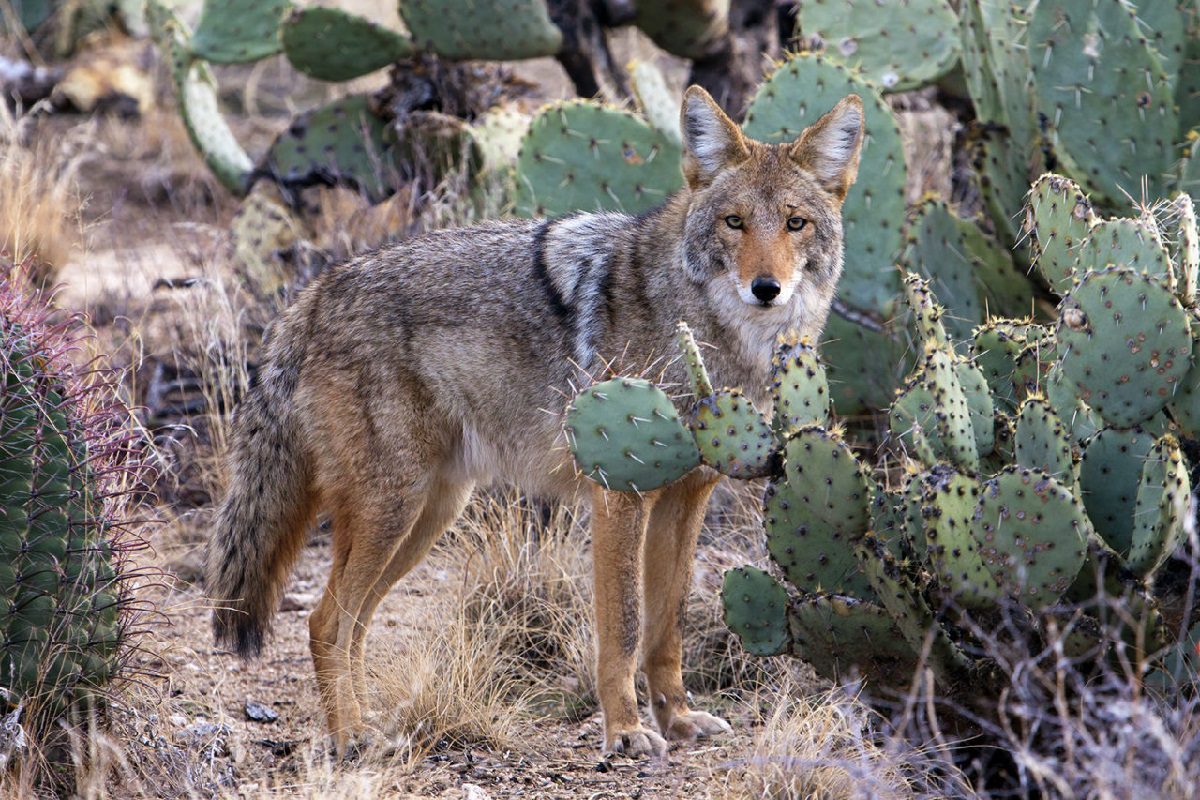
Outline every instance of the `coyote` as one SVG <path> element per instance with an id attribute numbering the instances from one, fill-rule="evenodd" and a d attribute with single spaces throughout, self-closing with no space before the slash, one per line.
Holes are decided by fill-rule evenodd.
<path id="1" fill-rule="evenodd" d="M 332 520 L 333 563 L 324 594 L 309 619 L 310 645 L 323 709 L 338 753 L 345 754 L 363 731 L 364 643 L 372 614 L 391 586 L 417 564 L 463 509 L 475 486 L 499 479 L 541 498 L 590 498 L 598 685 L 606 749 L 636 756 L 664 756 L 668 740 L 688 740 L 729 730 L 724 719 L 689 708 L 681 675 L 682 620 L 698 533 L 718 474 L 701 467 L 670 486 L 642 494 L 610 493 L 579 478 L 562 443 L 562 414 L 570 387 L 611 365 L 666 364 L 666 379 L 684 384 L 683 364 L 669 361 L 677 320 L 686 320 L 699 339 L 717 345 L 707 358 L 715 383 L 743 386 L 763 405 L 775 337 L 790 330 L 815 338 L 824 326 L 842 267 L 841 204 L 857 173 L 863 130 L 862 100 L 850 94 L 790 144 L 768 145 L 748 139 L 703 89 L 691 86 L 682 105 L 685 188 L 646 214 L 582 213 L 551 220 L 502 221 L 423 235 L 330 268 L 299 294 L 270 331 L 259 378 L 236 412 L 229 460 L 231 485 L 217 516 L 206 565 L 216 638 L 247 658 L 260 652 L 292 565 L 319 510 Z M 634 689 L 638 667 L 645 672 L 656 733 L 641 724 Z"/>

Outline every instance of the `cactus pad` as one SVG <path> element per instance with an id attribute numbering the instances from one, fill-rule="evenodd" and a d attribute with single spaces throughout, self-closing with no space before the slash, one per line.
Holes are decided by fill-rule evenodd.
<path id="1" fill-rule="evenodd" d="M 721 47 L 728 30 L 728 16 L 730 0 L 640 0 L 636 5 L 635 25 L 662 49 L 679 57 L 690 59 L 699 59 L 712 54 L 713 50 Z"/>
<path id="2" fill-rule="evenodd" d="M 612 490 L 641 492 L 660 487 L 680 478 L 699 464 L 699 456 L 691 435 L 680 421 L 674 406 L 664 392 L 646 381 L 632 378 L 616 378 L 595 385 L 579 393 L 567 411 L 565 427 L 569 446 L 579 469 L 584 475 Z"/>
<path id="3" fill-rule="evenodd" d="M 1108 268 L 1090 273 L 1061 303 L 1058 329 L 1059 355 L 1065 376 L 1072 380 L 1079 390 L 1079 396 L 1105 420 L 1121 428 L 1136 425 L 1160 411 L 1174 395 L 1191 365 L 1192 345 L 1189 316 L 1171 292 L 1159 282 L 1127 268 Z"/>
<path id="4" fill-rule="evenodd" d="M 684 357 L 693 394 L 698 400 L 715 394 L 702 357 L 691 330 L 685 322 L 679 321 L 677 325 L 677 340 Z"/>
<path id="5" fill-rule="evenodd" d="M 1035 265 L 1050 286 L 1061 294 L 1070 290 L 1076 270 L 1076 250 L 1088 236 L 1092 225 L 1096 220 L 1090 201 L 1073 181 L 1058 175 L 1048 173 L 1038 178 L 1028 193 L 1025 217 L 1025 231 L 1030 235 L 1033 245 Z"/>
<path id="6" fill-rule="evenodd" d="M 1080 277 L 1089 270 L 1099 270 L 1108 266 L 1121 266 L 1149 276 L 1173 290 L 1175 281 L 1173 271 L 1167 251 L 1161 240 L 1157 226 L 1154 220 L 1119 218 L 1100 221 L 1094 224 L 1076 252 L 1076 256 Z"/>
<path id="7" fill-rule="evenodd" d="M 1017 409 L 1017 392 L 1014 382 L 1017 356 L 1025 345 L 1024 337 L 1005 324 L 992 322 L 976 328 L 972 336 L 971 355 L 986 381 L 998 410 L 1009 412 Z"/>
<path id="8" fill-rule="evenodd" d="M 977 543 L 972 535 L 971 526 L 979 492 L 979 483 L 943 465 L 938 465 L 929 470 L 922 478 L 922 509 L 927 557 L 937 574 L 941 586 L 953 600 L 968 609 L 991 608 L 999 596 L 997 585 L 983 562 Z"/>
<path id="9" fill-rule="evenodd" d="M 1036 610 L 1053 604 L 1070 587 L 1086 558 L 1086 543 L 1091 526 L 1083 506 L 1066 486 L 1042 472 L 1012 466 L 984 484 L 973 521 L 973 530 L 983 560 L 1000 586 L 1027 606 Z"/>
<path id="10" fill-rule="evenodd" d="M 954 362 L 954 373 L 964 393 L 966 400 L 977 453 L 982 457 L 992 453 L 994 446 L 994 403 L 986 380 L 982 372 L 973 362 L 957 357 Z"/>
<path id="11" fill-rule="evenodd" d="M 867 327 L 847 319 L 835 311 L 829 315 L 820 346 L 822 358 L 827 367 L 827 376 L 831 397 L 836 410 L 840 415 L 845 416 L 888 407 L 903 375 L 910 368 L 912 355 L 906 344 L 886 328 Z"/>
<path id="12" fill-rule="evenodd" d="M 479 3 L 472 0 L 401 0 L 400 13 L 418 49 L 428 51 L 449 59 L 514 60 L 555 55 L 562 45 L 562 33 L 550 20 L 545 0 L 512 0 L 502 3 Z"/>
<path id="13" fill-rule="evenodd" d="M 1136 498 L 1145 460 L 1154 445 L 1154 437 L 1140 428 L 1127 429 L 1102 429 L 1087 443 L 1080 466 L 1080 494 L 1096 531 L 1112 549 L 1123 556 L 1128 554 L 1131 546 Z"/>
<path id="14" fill-rule="evenodd" d="M 700 399 L 694 408 L 689 423 L 702 459 L 705 463 L 729 477 L 746 479 L 764 476 L 770 473 L 776 456 L 775 440 L 770 425 L 750 400 L 739 390 L 726 389 Z"/>
<path id="15" fill-rule="evenodd" d="M 955 373 L 954 356 L 936 349 L 926 354 L 919 370 L 894 402 L 890 414 L 890 426 L 893 434 L 900 436 L 907 446 L 914 448 L 922 461 L 944 460 L 970 473 L 976 472 L 980 464 L 968 401 Z"/>
<path id="16" fill-rule="evenodd" d="M 780 437 L 785 438 L 805 427 L 828 425 L 830 410 L 830 395 L 824 367 L 820 360 L 814 347 L 806 340 L 779 343 L 773 357 L 771 375 L 774 417 L 774 429 Z"/>
<path id="17" fill-rule="evenodd" d="M 299 116 L 273 143 L 266 156 L 265 169 L 282 186 L 288 188 L 320 184 L 341 184 L 357 188 L 375 202 L 385 199 L 392 191 L 397 182 L 396 169 L 385 141 L 385 121 L 372 110 L 369 97 L 350 96 Z"/>
<path id="18" fill-rule="evenodd" d="M 1037 108 L 1052 127 L 1055 145 L 1062 157 L 1078 168 L 1072 172 L 1085 177 L 1088 185 L 1114 203 L 1126 195 L 1141 197 L 1144 179 L 1148 196 L 1155 197 L 1165 193 L 1164 177 L 1175 163 L 1174 140 L 1178 126 L 1173 87 L 1158 58 L 1140 32 L 1132 5 L 1116 0 L 1102 0 L 1080 4 L 1037 3 L 1029 23 L 1028 42 Z"/>
<path id="19" fill-rule="evenodd" d="M 347 81 L 370 73 L 413 54 L 413 45 L 409 39 L 379 24 L 336 8 L 322 7 L 294 9 L 280 31 L 284 53 L 295 68 L 317 79 L 328 81 Z"/>
<path id="20" fill-rule="evenodd" d="M 906 168 L 900 132 L 889 108 L 872 86 L 853 72 L 821 56 L 797 55 L 779 67 L 758 89 L 745 115 L 744 132 L 755 139 L 770 143 L 790 142 L 850 92 L 858 94 L 864 102 L 865 135 L 858 173 L 871 179 L 859 181 L 850 189 L 842 208 L 845 248 L 845 269 L 838 286 L 839 297 L 848 305 L 889 316 L 893 299 L 900 289 L 899 276 L 891 269 L 903 243 L 901 228 L 905 215 Z"/>
<path id="21" fill-rule="evenodd" d="M 788 597 L 785 588 L 768 573 L 752 566 L 728 570 L 724 576 L 722 590 L 725 624 L 738 635 L 744 649 L 751 654 L 761 656 L 779 655 L 786 651 L 790 642 L 788 616 Z"/>
<path id="22" fill-rule="evenodd" d="M 1128 561 L 1129 566 L 1135 573 L 1149 578 L 1185 539 L 1185 520 L 1189 511 L 1191 489 L 1187 468 L 1177 441 L 1169 435 L 1158 440 L 1145 459 L 1134 510 L 1132 540 Z"/>
<path id="23" fill-rule="evenodd" d="M 290 0 L 204 0 L 203 9 L 191 42 L 192 51 L 197 57 L 214 63 L 227 64 L 257 61 L 280 52 L 279 28 L 284 15 L 292 6 Z"/>
<path id="24" fill-rule="evenodd" d="M 830 680 L 847 679 L 864 673 L 870 680 L 893 686 L 905 685 L 910 682 L 917 663 L 915 653 L 885 609 L 873 603 L 855 598 L 834 595 L 808 597 L 793 603 L 789 617 L 794 654 L 809 662 L 820 675 Z"/>
<path id="25" fill-rule="evenodd" d="M 1034 395 L 1025 400 L 1017 418 L 1015 436 L 1015 458 L 1018 465 L 1027 469 L 1043 471 L 1069 487 L 1075 483 L 1075 474 L 1070 437 L 1066 428 L 1046 399 Z"/>
<path id="26" fill-rule="evenodd" d="M 872 484 L 848 446 L 835 435 L 820 428 L 807 428 L 790 438 L 785 447 L 785 481 L 774 481 L 768 488 L 764 519 L 769 553 L 784 571 L 790 582 L 800 590 L 838 592 L 862 597 L 869 589 L 855 562 L 851 545 L 870 525 L 870 503 L 873 496 Z"/>
<path id="27" fill-rule="evenodd" d="M 968 662 L 965 656 L 949 637 L 934 615 L 917 585 L 904 574 L 895 560 L 873 533 L 868 533 L 854 548 L 861 568 L 877 596 L 914 652 L 928 653 L 928 665 L 939 679 L 947 679 L 966 669 Z"/>
<path id="28" fill-rule="evenodd" d="M 826 55 L 851 67 L 861 69 L 867 78 L 887 91 L 904 91 L 930 84 L 953 67 L 959 55 L 958 17 L 947 0 L 911 0 L 901 3 L 880 3 L 869 0 L 806 0 L 798 17 L 797 34 L 808 48 L 823 46 Z"/>
<path id="29" fill-rule="evenodd" d="M 1014 315 L 1027 314 L 1033 302 L 1029 282 L 1014 268 L 1009 254 L 971 222 L 959 219 L 942 202 L 928 202 L 922 208 L 912 227 L 904 258 L 908 269 L 927 278 L 947 310 L 943 321 L 954 340 L 968 339 L 975 325 L 984 321 L 985 313 Z"/>
<path id="30" fill-rule="evenodd" d="M 582 101 L 570 101 L 546 107 L 536 116 L 522 146 L 517 165 L 517 212 L 526 216 L 555 216 L 575 210 L 619 210 L 634 214 L 656 207 L 682 185 L 681 150 L 675 143 L 631 113 Z"/>

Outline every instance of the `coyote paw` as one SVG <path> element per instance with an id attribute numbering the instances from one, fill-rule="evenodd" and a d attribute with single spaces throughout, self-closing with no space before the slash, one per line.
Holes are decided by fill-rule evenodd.
<path id="1" fill-rule="evenodd" d="M 727 721 L 719 717 L 700 711 L 687 711 L 674 715 L 665 732 L 667 739 L 674 741 L 689 741 L 731 731 L 731 726 Z"/>
<path id="2" fill-rule="evenodd" d="M 658 758 L 665 758 L 667 751 L 667 742 L 658 733 L 639 726 L 635 728 L 610 733 L 606 737 L 605 748 L 607 752 L 619 753 L 635 758 L 649 757 Z"/>

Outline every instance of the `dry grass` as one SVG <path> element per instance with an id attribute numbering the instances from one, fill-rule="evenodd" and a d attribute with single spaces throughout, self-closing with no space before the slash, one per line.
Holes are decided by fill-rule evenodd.
<path id="1" fill-rule="evenodd" d="M 82 240 L 81 200 L 78 188 L 78 175 L 86 145 L 94 132 L 94 125 L 79 125 L 63 138 L 37 136 L 31 132 L 33 117 L 17 117 L 0 102 L 0 251 L 7 252 L 17 263 L 29 258 L 36 266 L 35 280 L 40 285 L 52 283 L 57 269 L 67 262 Z"/>
<path id="2" fill-rule="evenodd" d="M 951 773 L 948 777 L 938 781 L 931 760 L 896 741 L 879 736 L 873 729 L 873 714 L 858 697 L 839 687 L 814 692 L 810 685 L 793 677 L 785 677 L 773 686 L 760 690 L 754 705 L 767 710 L 749 756 L 733 764 L 727 779 L 728 797 L 781 800 L 896 800 L 919 797 L 970 797 L 974 794 Z"/>

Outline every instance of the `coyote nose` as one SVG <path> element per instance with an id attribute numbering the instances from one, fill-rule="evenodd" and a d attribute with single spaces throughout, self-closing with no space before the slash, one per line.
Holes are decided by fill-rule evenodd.
<path id="1" fill-rule="evenodd" d="M 774 278 L 761 276 L 753 279 L 751 286 L 751 292 L 757 299 L 764 303 L 768 303 L 778 296 L 781 290 L 781 285 L 779 281 Z"/>

